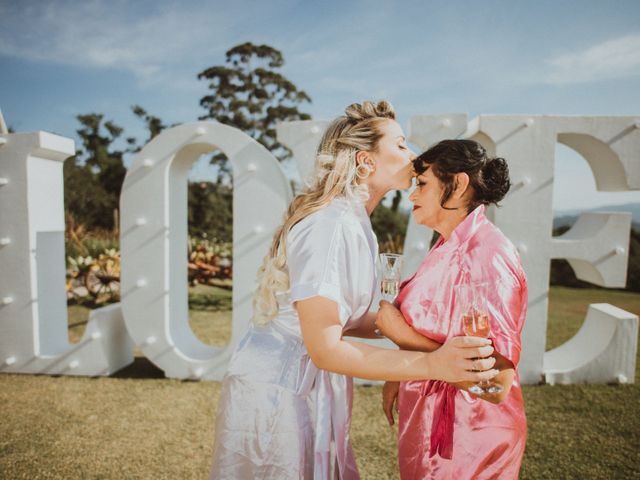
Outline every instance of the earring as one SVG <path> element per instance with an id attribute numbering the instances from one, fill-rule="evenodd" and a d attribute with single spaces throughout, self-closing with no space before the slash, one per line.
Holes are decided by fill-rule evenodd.
<path id="1" fill-rule="evenodd" d="M 363 164 L 358 165 L 356 169 L 356 176 L 360 179 L 364 179 L 368 177 L 372 172 L 372 168 L 368 165 L 363 163 Z"/>

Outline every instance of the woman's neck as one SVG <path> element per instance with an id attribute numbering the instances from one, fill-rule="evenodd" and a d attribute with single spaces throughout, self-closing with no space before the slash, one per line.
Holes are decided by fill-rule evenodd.
<path id="1" fill-rule="evenodd" d="M 378 205 L 382 200 L 388 191 L 377 190 L 376 188 L 371 185 L 368 186 L 369 198 L 365 203 L 365 207 L 368 215 L 371 216 L 372 212 Z"/>
<path id="2" fill-rule="evenodd" d="M 451 235 L 458 225 L 464 221 L 468 214 L 465 208 L 457 210 L 452 215 L 445 217 L 435 229 L 443 238 L 445 242 L 449 239 Z"/>

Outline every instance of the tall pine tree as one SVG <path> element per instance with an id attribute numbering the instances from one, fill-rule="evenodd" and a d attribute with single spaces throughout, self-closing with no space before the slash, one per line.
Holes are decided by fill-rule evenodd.
<path id="1" fill-rule="evenodd" d="M 299 90 L 293 83 L 278 71 L 284 64 L 284 57 L 280 51 L 268 45 L 258 45 L 249 42 L 236 46 L 227 51 L 225 65 L 217 65 L 206 69 L 197 75 L 199 79 L 207 81 L 210 92 L 200 100 L 200 104 L 208 112 L 199 119 L 214 119 L 220 122 L 240 129 L 262 144 L 281 160 L 291 157 L 291 151 L 276 140 L 276 123 L 280 121 L 305 120 L 311 118 L 309 114 L 301 112 L 299 108 L 302 104 L 311 102 L 310 98 L 303 90 Z M 220 167 L 220 173 L 230 181 L 229 170 L 225 156 L 219 152 L 212 157 L 212 162 Z"/>

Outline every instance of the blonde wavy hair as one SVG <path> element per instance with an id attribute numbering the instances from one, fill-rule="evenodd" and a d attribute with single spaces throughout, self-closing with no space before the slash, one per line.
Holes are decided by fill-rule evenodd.
<path id="1" fill-rule="evenodd" d="M 368 198 L 368 187 L 361 183 L 357 175 L 356 153 L 360 151 L 375 152 L 383 134 L 381 126 L 389 120 L 395 120 L 395 112 L 391 104 L 386 101 L 372 102 L 366 101 L 361 104 L 355 103 L 348 106 L 345 110 L 345 115 L 338 117 L 328 126 L 318 146 L 312 183 L 305 188 L 294 198 L 290 204 L 283 223 L 275 233 L 269 253 L 265 257 L 257 275 L 258 287 L 253 297 L 254 323 L 263 325 L 269 322 L 277 315 L 279 307 L 276 295 L 289 290 L 289 278 L 287 262 L 286 238 L 292 227 L 309 215 L 321 209 L 338 197 L 365 202 Z"/>

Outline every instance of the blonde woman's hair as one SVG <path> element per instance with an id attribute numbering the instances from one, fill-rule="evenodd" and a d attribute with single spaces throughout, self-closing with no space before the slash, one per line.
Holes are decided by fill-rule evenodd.
<path id="1" fill-rule="evenodd" d="M 258 324 L 266 324 L 276 316 L 279 308 L 277 295 L 289 290 L 289 279 L 286 246 L 286 238 L 292 227 L 304 218 L 328 205 L 332 200 L 338 197 L 364 202 L 368 199 L 368 190 L 366 185 L 360 183 L 357 174 L 356 153 L 360 151 L 376 152 L 379 141 L 383 135 L 381 127 L 386 121 L 395 120 L 395 113 L 391 104 L 385 101 L 373 102 L 366 101 L 361 104 L 355 103 L 345 108 L 345 115 L 339 117 L 330 124 L 324 133 L 317 150 L 314 173 L 312 183 L 306 187 L 294 198 L 290 204 L 283 223 L 275 233 L 269 253 L 265 257 L 257 275 L 258 287 L 253 298 L 254 322 Z"/>

